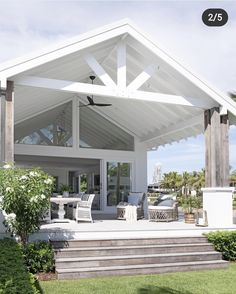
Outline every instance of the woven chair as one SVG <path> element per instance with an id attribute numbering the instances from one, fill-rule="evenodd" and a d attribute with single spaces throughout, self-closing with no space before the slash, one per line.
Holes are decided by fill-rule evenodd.
<path id="1" fill-rule="evenodd" d="M 173 221 L 177 221 L 178 219 L 178 204 L 176 201 L 169 199 L 165 199 L 167 200 L 162 201 L 155 206 L 156 205 L 152 206 L 154 205 L 148 207 L 149 215 L 149 220 L 152 221 L 162 221 L 166 222 Z"/>
<path id="2" fill-rule="evenodd" d="M 92 203 L 95 196 L 95 194 L 84 194 L 81 199 L 80 202 L 79 200 L 73 214 L 76 221 L 88 221 L 93 222 L 91 211 Z"/>
<path id="3" fill-rule="evenodd" d="M 146 194 L 142 192 L 130 192 L 128 196 L 128 202 L 120 202 L 117 206 L 117 219 L 124 220 L 125 220 L 125 210 L 128 205 L 132 205 L 136 206 L 137 212 L 137 219 L 141 219 L 144 218 L 144 203 L 146 196 Z"/>

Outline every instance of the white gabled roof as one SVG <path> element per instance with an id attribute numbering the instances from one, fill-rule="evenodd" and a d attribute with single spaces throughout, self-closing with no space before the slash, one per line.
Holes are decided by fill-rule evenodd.
<path id="1" fill-rule="evenodd" d="M 125 39 L 127 56 L 127 84 L 134 80 L 150 63 L 159 66 L 159 70 L 142 86 L 141 90 L 194 98 L 197 101 L 201 101 L 211 106 L 221 106 L 236 117 L 236 104 L 231 98 L 215 89 L 186 69 L 158 47 L 147 35 L 139 30 L 130 20 L 126 19 L 79 36 L 51 47 L 43 49 L 37 53 L 28 55 L 0 65 L 0 80 L 9 79 L 15 81 L 26 75 L 52 79 L 65 80 L 77 82 L 89 82 L 88 76 L 94 73 L 82 58 L 85 52 L 91 53 L 115 82 L 117 78 L 116 65 L 116 48 L 120 40 Z M 111 97 L 96 97 L 97 102 L 112 102 L 112 107 L 95 109 L 98 113 L 120 126 L 125 130 L 133 134 L 142 141 L 150 148 L 199 134 L 203 131 L 203 117 L 204 109 L 186 106 L 127 99 L 115 99 Z M 34 116 L 76 96 L 84 103 L 87 95 L 61 92 L 47 89 L 15 85 L 15 122 L 19 123 L 30 117 Z M 97 79 L 96 84 L 103 84 Z"/>

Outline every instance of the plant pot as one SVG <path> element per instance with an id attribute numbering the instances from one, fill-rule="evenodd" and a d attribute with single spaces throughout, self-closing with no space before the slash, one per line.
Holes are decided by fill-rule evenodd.
<path id="1" fill-rule="evenodd" d="M 184 218 L 185 216 L 185 223 L 191 224 L 195 224 L 195 214 L 193 213 L 185 213 Z"/>
<path id="2" fill-rule="evenodd" d="M 69 197 L 69 192 L 68 191 L 64 191 L 63 193 L 63 197 Z"/>

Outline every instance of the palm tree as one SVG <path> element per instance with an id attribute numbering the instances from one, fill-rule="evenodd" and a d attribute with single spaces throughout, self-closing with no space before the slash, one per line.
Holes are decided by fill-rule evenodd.
<path id="1" fill-rule="evenodd" d="M 200 170 L 202 171 L 196 172 L 196 174 L 194 178 L 193 185 L 192 183 L 193 187 L 198 191 L 196 192 L 199 192 L 201 188 L 205 186 L 205 169 Z"/>
<path id="2" fill-rule="evenodd" d="M 182 177 L 182 181 L 181 185 L 183 189 L 182 188 L 182 193 L 186 195 L 187 195 L 190 188 L 191 176 L 191 174 L 185 171 L 184 173 L 183 171 Z"/>
<path id="3" fill-rule="evenodd" d="M 164 188 L 169 189 L 174 189 L 174 191 L 175 191 L 181 187 L 182 180 L 182 176 L 176 172 L 170 172 L 168 173 L 164 173 L 162 182 L 161 186 Z"/>

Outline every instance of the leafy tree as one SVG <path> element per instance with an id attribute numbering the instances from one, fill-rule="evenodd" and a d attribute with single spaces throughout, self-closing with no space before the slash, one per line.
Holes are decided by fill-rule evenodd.
<path id="1" fill-rule="evenodd" d="M 2 168 L 0 168 L 0 196 L 0 207 L 6 214 L 6 224 L 9 230 L 10 231 L 20 237 L 20 241 L 25 245 L 28 241 L 29 235 L 39 230 L 41 218 L 50 205 L 50 201 L 49 199 L 51 195 L 53 187 L 53 178 L 46 173 L 39 169 L 26 169 L 18 168 L 7 164 Z"/>

